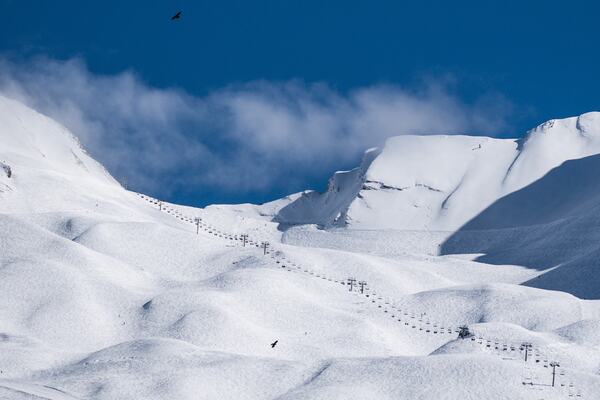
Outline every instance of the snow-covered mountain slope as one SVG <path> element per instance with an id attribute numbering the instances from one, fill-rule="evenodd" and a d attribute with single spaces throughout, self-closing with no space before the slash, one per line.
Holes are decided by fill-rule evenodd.
<path id="1" fill-rule="evenodd" d="M 600 391 L 599 302 L 582 300 L 568 294 L 518 285 L 541 276 L 539 269 L 510 265 L 489 265 L 458 255 L 434 256 L 431 251 L 443 237 L 430 244 L 428 233 L 409 235 L 411 241 L 386 241 L 380 253 L 364 246 L 387 236 L 385 231 L 371 232 L 369 237 L 356 230 L 352 249 L 322 249 L 309 237 L 297 236 L 295 245 L 281 243 L 277 223 L 269 221 L 275 212 L 299 200 L 294 196 L 262 206 L 213 206 L 202 209 L 173 205 L 124 190 L 84 151 L 64 128 L 18 103 L 0 99 L 0 355 L 0 399 L 310 399 L 432 399 L 445 398 L 536 399 L 591 398 Z M 362 193 L 361 172 L 339 175 L 335 181 L 346 200 L 354 190 Z M 556 387 L 551 387 L 549 361 L 560 361 Z M 380 156 L 371 151 L 362 166 L 365 172 L 375 167 Z M 344 204 L 332 194 L 331 207 L 320 215 L 335 214 Z M 368 282 L 363 292 L 346 284 L 349 277 Z M 468 324 L 473 337 L 457 339 L 458 326 Z M 525 362 L 521 342 L 533 343 L 529 360 Z M 270 242 L 267 255 L 259 246 L 264 239 Z M 245 247 L 240 234 L 250 235 Z"/>
<path id="2" fill-rule="evenodd" d="M 330 182 L 326 193 L 307 192 L 276 213 L 275 220 L 284 224 L 316 224 L 326 227 L 344 226 L 353 229 L 380 229 L 453 231 L 459 228 L 499 198 L 529 185 L 565 161 L 600 153 L 600 113 L 595 112 L 561 120 L 553 120 L 534 128 L 523 140 L 498 139 L 468 136 L 400 136 L 389 139 L 381 150 L 368 150 L 361 166 L 352 171 L 335 173 Z"/>
<path id="3" fill-rule="evenodd" d="M 49 118 L 34 111 L 20 103 L 0 95 L 0 201 L 2 201 L 2 212 L 19 212 L 51 210 L 68 210 L 76 204 L 70 204 L 71 198 L 67 193 L 83 193 L 87 191 L 90 197 L 105 190 L 109 193 L 120 190 L 120 186 L 100 164 L 93 159 L 84 151 L 75 137 L 62 126 Z"/>
<path id="4" fill-rule="evenodd" d="M 600 154 L 580 159 L 567 161 L 534 183 L 499 200 L 452 235 L 441 247 L 442 254 L 456 254 L 471 253 L 484 254 L 477 259 L 485 263 L 522 265 L 546 272 L 527 283 L 532 286 L 567 291 L 583 298 L 600 298 L 600 263 L 597 258 L 600 253 L 600 186 L 597 181 L 600 170 Z"/>
<path id="5" fill-rule="evenodd" d="M 288 224 L 311 223 L 330 228 L 327 233 L 304 228 L 288 229 L 285 238 L 288 243 L 303 243 L 345 250 L 359 249 L 385 255 L 393 254 L 394 240 L 411 243 L 402 250 L 415 249 L 414 238 L 419 237 L 419 246 L 431 254 L 481 254 L 476 260 L 487 263 L 519 265 L 541 271 L 526 284 L 536 287 L 566 291 L 585 298 L 600 299 L 600 263 L 596 260 L 600 250 L 600 188 L 597 179 L 600 168 L 600 113 L 596 112 L 566 119 L 549 121 L 530 131 L 524 139 L 519 141 L 463 136 L 404 136 L 390 139 L 380 153 L 355 170 L 335 175 L 326 194 L 310 192 L 284 206 L 273 219 Z M 387 230 L 386 239 L 365 230 Z"/>
<path id="6" fill-rule="evenodd" d="M 37 171 L 49 171 L 79 177 L 83 179 L 95 179 L 101 182 L 116 183 L 102 166 L 88 155 L 81 147 L 78 140 L 65 128 L 51 119 L 28 108 L 19 102 L 0 96 L 0 136 L 2 140 L 1 154 L 4 164 L 10 164 L 37 169 Z"/>

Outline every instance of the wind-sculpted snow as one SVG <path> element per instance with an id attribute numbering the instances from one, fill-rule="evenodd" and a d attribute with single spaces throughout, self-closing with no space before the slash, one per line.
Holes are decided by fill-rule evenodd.
<path id="1" fill-rule="evenodd" d="M 325 224 L 329 226 L 343 226 L 347 223 L 348 215 L 348 208 L 360 192 L 369 166 L 380 153 L 378 149 L 371 149 L 365 152 L 361 166 L 350 171 L 339 171 L 330 179 L 328 190 L 324 195 L 313 191 L 304 192 L 294 200 L 278 210 L 272 210 L 277 212 L 273 221 L 280 222 L 282 226 L 307 223 L 308 222 Z"/>
<path id="2" fill-rule="evenodd" d="M 373 151 L 359 170 L 336 175 L 329 192 L 309 214 L 339 228 L 332 231 L 296 227 L 281 234 L 279 223 L 270 221 L 277 212 L 300 221 L 307 207 L 312 207 L 310 197 L 295 195 L 264 205 L 213 206 L 202 209 L 179 206 L 125 190 L 82 150 L 72 136 L 57 124 L 17 103 L 0 98 L 0 160 L 11 167 L 11 177 L 0 172 L 0 399 L 325 399 L 348 398 L 373 399 L 561 399 L 575 397 L 592 399 L 600 392 L 598 335 L 600 304 L 561 292 L 524 287 L 521 283 L 550 276 L 550 272 L 514 265 L 491 265 L 471 260 L 478 255 L 457 254 L 437 256 L 439 246 L 453 232 L 387 231 L 380 228 L 397 223 L 397 216 L 410 216 L 415 226 L 423 226 L 419 210 L 373 218 L 370 232 L 356 228 L 369 223 L 367 209 L 356 206 L 359 198 L 378 208 L 377 195 L 387 206 L 407 204 L 407 200 L 392 201 L 384 196 L 406 195 L 423 205 L 446 204 L 448 215 L 435 217 L 435 223 L 455 223 L 482 204 L 477 203 L 469 212 L 456 208 L 483 179 L 484 158 L 469 152 L 492 154 L 497 147 L 518 151 L 516 143 L 483 138 L 445 137 L 439 147 L 424 153 L 436 158 L 445 145 L 459 152 L 460 163 L 451 155 L 439 160 L 450 176 L 430 178 L 430 172 L 409 168 L 416 158 L 388 176 L 387 166 L 396 152 L 420 151 L 429 139 L 397 139 L 393 153 Z M 572 122 L 587 140 L 594 140 L 595 118 L 593 114 Z M 567 218 L 579 211 L 575 196 L 564 208 Z M 556 386 L 551 388 L 551 361 L 559 361 Z M 462 324 L 468 324 L 469 335 L 459 340 Z M 523 342 L 532 343 L 526 363 Z"/>

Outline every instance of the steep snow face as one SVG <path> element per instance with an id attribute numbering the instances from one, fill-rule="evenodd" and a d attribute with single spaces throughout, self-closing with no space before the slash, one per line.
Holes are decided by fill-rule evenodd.
<path id="1" fill-rule="evenodd" d="M 542 275 L 531 280 L 528 285 L 563 290 L 584 298 L 600 298 L 600 271 L 598 261 L 600 250 L 600 187 L 597 182 L 600 169 L 600 154 L 579 159 L 566 161 L 535 182 L 500 199 L 470 221 L 458 231 L 452 234 L 440 248 L 442 254 L 480 254 L 478 261 L 494 264 L 514 264 L 547 271 Z"/>
<path id="2" fill-rule="evenodd" d="M 49 169 L 72 175 L 91 177 L 104 181 L 113 182 L 112 178 L 100 164 L 90 157 L 81 147 L 78 140 L 67 129 L 56 122 L 16 101 L 0 96 L 0 139 L 2 143 L 0 156 L 5 164 L 34 165 L 40 169 Z"/>
<path id="3" fill-rule="evenodd" d="M 78 140 L 65 128 L 56 122 L 16 101 L 0 96 L 0 199 L 4 197 L 3 211 L 25 211 L 31 209 L 33 197 L 47 197 L 58 198 L 65 194 L 63 201 L 69 198 L 68 193 L 79 192 L 87 186 L 94 190 L 101 188 L 111 191 L 122 190 L 118 184 L 102 166 L 88 155 L 81 147 Z M 37 201 L 35 207 L 39 211 L 52 209 L 53 201 Z"/>
<path id="4" fill-rule="evenodd" d="M 359 194 L 369 167 L 379 153 L 379 149 L 370 149 L 365 152 L 361 166 L 349 171 L 339 171 L 335 173 L 329 182 L 327 191 L 323 194 L 313 191 L 304 192 L 294 201 L 279 210 L 274 220 L 285 225 L 301 224 L 312 221 L 330 226 L 344 226 L 347 222 L 347 209 Z"/>
<path id="5" fill-rule="evenodd" d="M 467 136 L 400 136 L 389 139 L 380 152 L 370 150 L 371 159 L 357 170 L 335 175 L 326 193 L 307 193 L 281 210 L 275 217 L 276 221 L 289 224 L 317 224 L 327 227 L 343 225 L 355 229 L 401 229 L 455 231 L 499 198 L 530 184 L 567 160 L 580 158 L 600 153 L 600 113 L 594 112 L 572 118 L 548 121 L 529 132 L 523 140 L 501 139 Z"/>
<path id="6" fill-rule="evenodd" d="M 498 183 L 502 180 L 503 167 L 515 157 L 517 145 L 514 141 L 462 136 L 400 136 L 388 140 L 380 156 L 372 164 L 368 171 L 358 199 L 352 203 L 348 212 L 350 224 L 354 227 L 372 229 L 423 229 L 446 230 L 458 226 L 472 214 L 497 197 L 501 189 Z"/>
<path id="7" fill-rule="evenodd" d="M 521 188 L 540 178 L 552 169 L 558 166 L 567 160 L 576 159 L 600 153 L 600 112 L 590 112 L 577 117 L 547 121 L 529 132 L 524 140 L 523 147 L 514 163 L 510 167 L 505 183 L 508 189 L 505 194 Z"/>

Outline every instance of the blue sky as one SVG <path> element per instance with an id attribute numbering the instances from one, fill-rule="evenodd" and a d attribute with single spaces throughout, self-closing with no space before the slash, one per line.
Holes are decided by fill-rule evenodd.
<path id="1" fill-rule="evenodd" d="M 82 138 L 84 145 L 120 179 L 126 179 L 130 186 L 173 201 L 191 204 L 219 202 L 260 202 L 306 188 L 322 188 L 333 170 L 355 166 L 365 147 L 380 144 L 388 135 L 408 133 L 464 133 L 514 137 L 548 119 L 569 116 L 600 109 L 600 24 L 600 3 L 592 1 L 417 1 L 152 1 L 104 2 L 0 0 L 0 78 L 2 92 L 27 102 L 64 123 Z M 171 23 L 169 16 L 182 9 L 183 20 Z"/>

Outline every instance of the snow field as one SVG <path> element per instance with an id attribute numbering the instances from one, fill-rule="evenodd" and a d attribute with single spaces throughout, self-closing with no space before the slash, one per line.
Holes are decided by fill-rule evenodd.
<path id="1" fill-rule="evenodd" d="M 470 317 L 477 322 L 483 322 L 487 319 L 497 321 L 507 321 L 516 325 L 523 336 L 527 336 L 529 331 L 520 326 L 535 330 L 550 329 L 557 326 L 562 326 L 581 317 L 579 300 L 570 295 L 558 293 L 556 299 L 547 299 L 545 291 L 497 284 L 480 287 L 454 289 L 451 291 L 465 292 L 469 295 L 457 295 L 459 302 L 467 300 L 478 303 L 471 306 L 471 310 L 476 310 L 481 314 Z M 431 321 L 425 312 L 419 313 L 404 311 L 401 307 L 393 304 L 367 288 L 360 295 L 368 299 L 363 305 L 371 303 L 390 317 L 416 332 L 441 336 L 445 334 L 455 336 L 458 332 L 458 326 Z M 533 390 L 541 390 L 536 382 L 540 380 L 541 370 L 550 368 L 550 363 L 558 359 L 557 355 L 552 349 L 537 347 L 542 345 L 536 343 L 535 347 L 531 345 L 529 361 L 531 365 L 525 364 L 522 380 L 522 385 Z M 497 338 L 487 339 L 479 333 L 466 340 L 478 345 L 485 351 L 490 351 L 506 360 L 523 359 L 524 349 L 522 345 L 526 340 L 517 341 Z M 265 253 L 284 271 L 303 274 L 332 283 L 347 286 L 347 282 L 342 278 L 337 278 L 289 260 L 281 250 L 272 250 Z M 447 301 L 451 295 L 444 289 L 438 291 L 420 292 L 412 302 L 426 309 L 436 305 L 452 304 L 440 312 L 447 317 L 450 310 L 457 316 L 469 315 L 468 311 L 458 305 L 456 301 Z M 510 320 L 515 315 L 505 309 L 508 300 L 518 304 L 523 315 L 552 315 L 557 306 L 561 306 L 564 311 L 557 320 Z M 574 384 L 561 367 L 558 367 L 556 388 L 560 390 L 564 389 L 566 396 L 583 397 L 581 390 L 576 389 Z M 492 334 L 507 330 L 505 324 L 494 323 L 499 326 L 490 330 Z M 531 310 L 523 309 L 522 305 L 530 303 Z M 444 345 L 434 354 L 444 352 Z M 570 310 L 568 302 L 569 297 L 572 305 Z M 530 292 L 539 292 L 537 297 Z M 596 354 L 596 358 L 600 361 L 600 354 Z M 506 296 L 502 297 L 502 292 L 507 292 Z M 486 325 L 484 332 L 490 331 Z M 407 308 L 411 309 L 410 299 Z M 424 299 L 432 295 L 433 299 Z M 485 310 L 482 316 L 480 310 Z M 252 242 L 259 243 L 260 239 Z M 520 295 L 520 299 L 513 296 Z M 479 330 L 477 324 L 474 329 Z M 500 311 L 499 315 L 494 313 Z"/>

